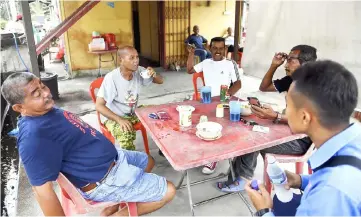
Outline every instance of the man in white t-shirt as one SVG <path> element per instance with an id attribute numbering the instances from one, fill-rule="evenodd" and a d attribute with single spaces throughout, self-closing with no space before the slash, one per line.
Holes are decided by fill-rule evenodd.
<path id="1" fill-rule="evenodd" d="M 225 46 L 225 39 L 221 37 L 216 37 L 211 40 L 210 47 L 212 58 L 210 59 L 206 59 L 198 64 L 194 66 L 194 48 L 188 46 L 189 55 L 187 63 L 187 72 L 190 74 L 196 73 L 203 72 L 204 80 L 206 85 L 211 87 L 212 91 L 212 96 L 220 96 L 220 89 L 221 85 L 225 85 L 229 86 L 228 93 L 231 96 L 235 94 L 242 86 L 238 70 L 237 64 L 232 60 L 226 59 L 224 56 L 226 47 Z M 203 174 L 212 174 L 215 170 L 217 162 L 213 162 L 204 166 L 202 170 Z"/>
<path id="2" fill-rule="evenodd" d="M 134 115 L 134 110 L 137 105 L 140 91 L 143 86 L 147 86 L 153 83 L 162 84 L 163 80 L 162 76 L 156 74 L 156 72 L 150 67 L 146 68 L 139 66 L 139 57 L 136 49 L 130 46 L 127 46 L 119 49 L 117 54 L 120 60 L 120 67 L 113 70 L 106 75 L 100 88 L 97 95 L 96 105 L 96 109 L 101 115 L 101 120 L 113 136 L 123 149 L 131 150 L 135 150 L 134 140 L 136 134 L 132 126 L 140 120 Z M 141 77 L 141 72 L 147 70 L 148 76 Z"/>

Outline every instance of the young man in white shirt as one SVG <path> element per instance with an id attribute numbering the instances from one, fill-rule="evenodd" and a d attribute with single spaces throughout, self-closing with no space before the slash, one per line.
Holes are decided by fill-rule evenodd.
<path id="1" fill-rule="evenodd" d="M 194 65 L 194 48 L 188 46 L 189 55 L 187 63 L 187 72 L 190 74 L 203 72 L 205 84 L 212 88 L 212 96 L 220 96 L 220 89 L 221 85 L 225 85 L 229 86 L 228 93 L 231 96 L 235 94 L 242 86 L 239 73 L 237 64 L 232 60 L 226 59 L 224 56 L 226 47 L 225 44 L 225 39 L 221 37 L 216 37 L 211 40 L 210 47 L 212 58 L 204 60 L 196 65 Z M 217 162 L 213 162 L 204 166 L 202 170 L 203 174 L 212 174 L 215 170 Z"/>

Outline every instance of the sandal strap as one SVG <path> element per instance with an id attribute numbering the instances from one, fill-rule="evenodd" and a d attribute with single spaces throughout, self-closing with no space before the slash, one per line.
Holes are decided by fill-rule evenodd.
<path id="1" fill-rule="evenodd" d="M 221 189 L 226 188 L 230 189 L 229 185 L 226 184 L 226 181 L 222 182 L 217 182 L 217 185 L 218 189 L 223 190 Z M 220 187 L 220 183 L 222 186 L 223 187 Z"/>

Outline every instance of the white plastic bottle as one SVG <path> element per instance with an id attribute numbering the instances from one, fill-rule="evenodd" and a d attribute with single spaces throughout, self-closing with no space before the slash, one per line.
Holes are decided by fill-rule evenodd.
<path id="1" fill-rule="evenodd" d="M 269 155 L 267 159 L 268 163 L 267 172 L 270 179 L 274 186 L 275 193 L 277 197 L 281 202 L 286 203 L 292 200 L 293 196 L 293 192 L 290 188 L 290 190 L 285 189 L 285 185 L 287 184 L 287 177 L 284 171 L 279 165 L 274 156 Z"/>

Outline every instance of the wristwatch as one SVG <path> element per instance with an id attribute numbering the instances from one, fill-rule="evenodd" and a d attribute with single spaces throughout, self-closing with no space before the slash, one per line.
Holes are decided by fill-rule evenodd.
<path id="1" fill-rule="evenodd" d="M 272 212 L 272 209 L 268 208 L 263 208 L 265 209 L 262 209 L 256 212 L 255 215 L 256 216 L 262 216 L 267 213 L 270 212 Z"/>
<path id="2" fill-rule="evenodd" d="M 281 113 L 277 112 L 275 113 L 277 113 L 277 117 L 276 118 L 273 122 L 276 124 L 277 124 L 281 121 L 282 117 Z"/>

